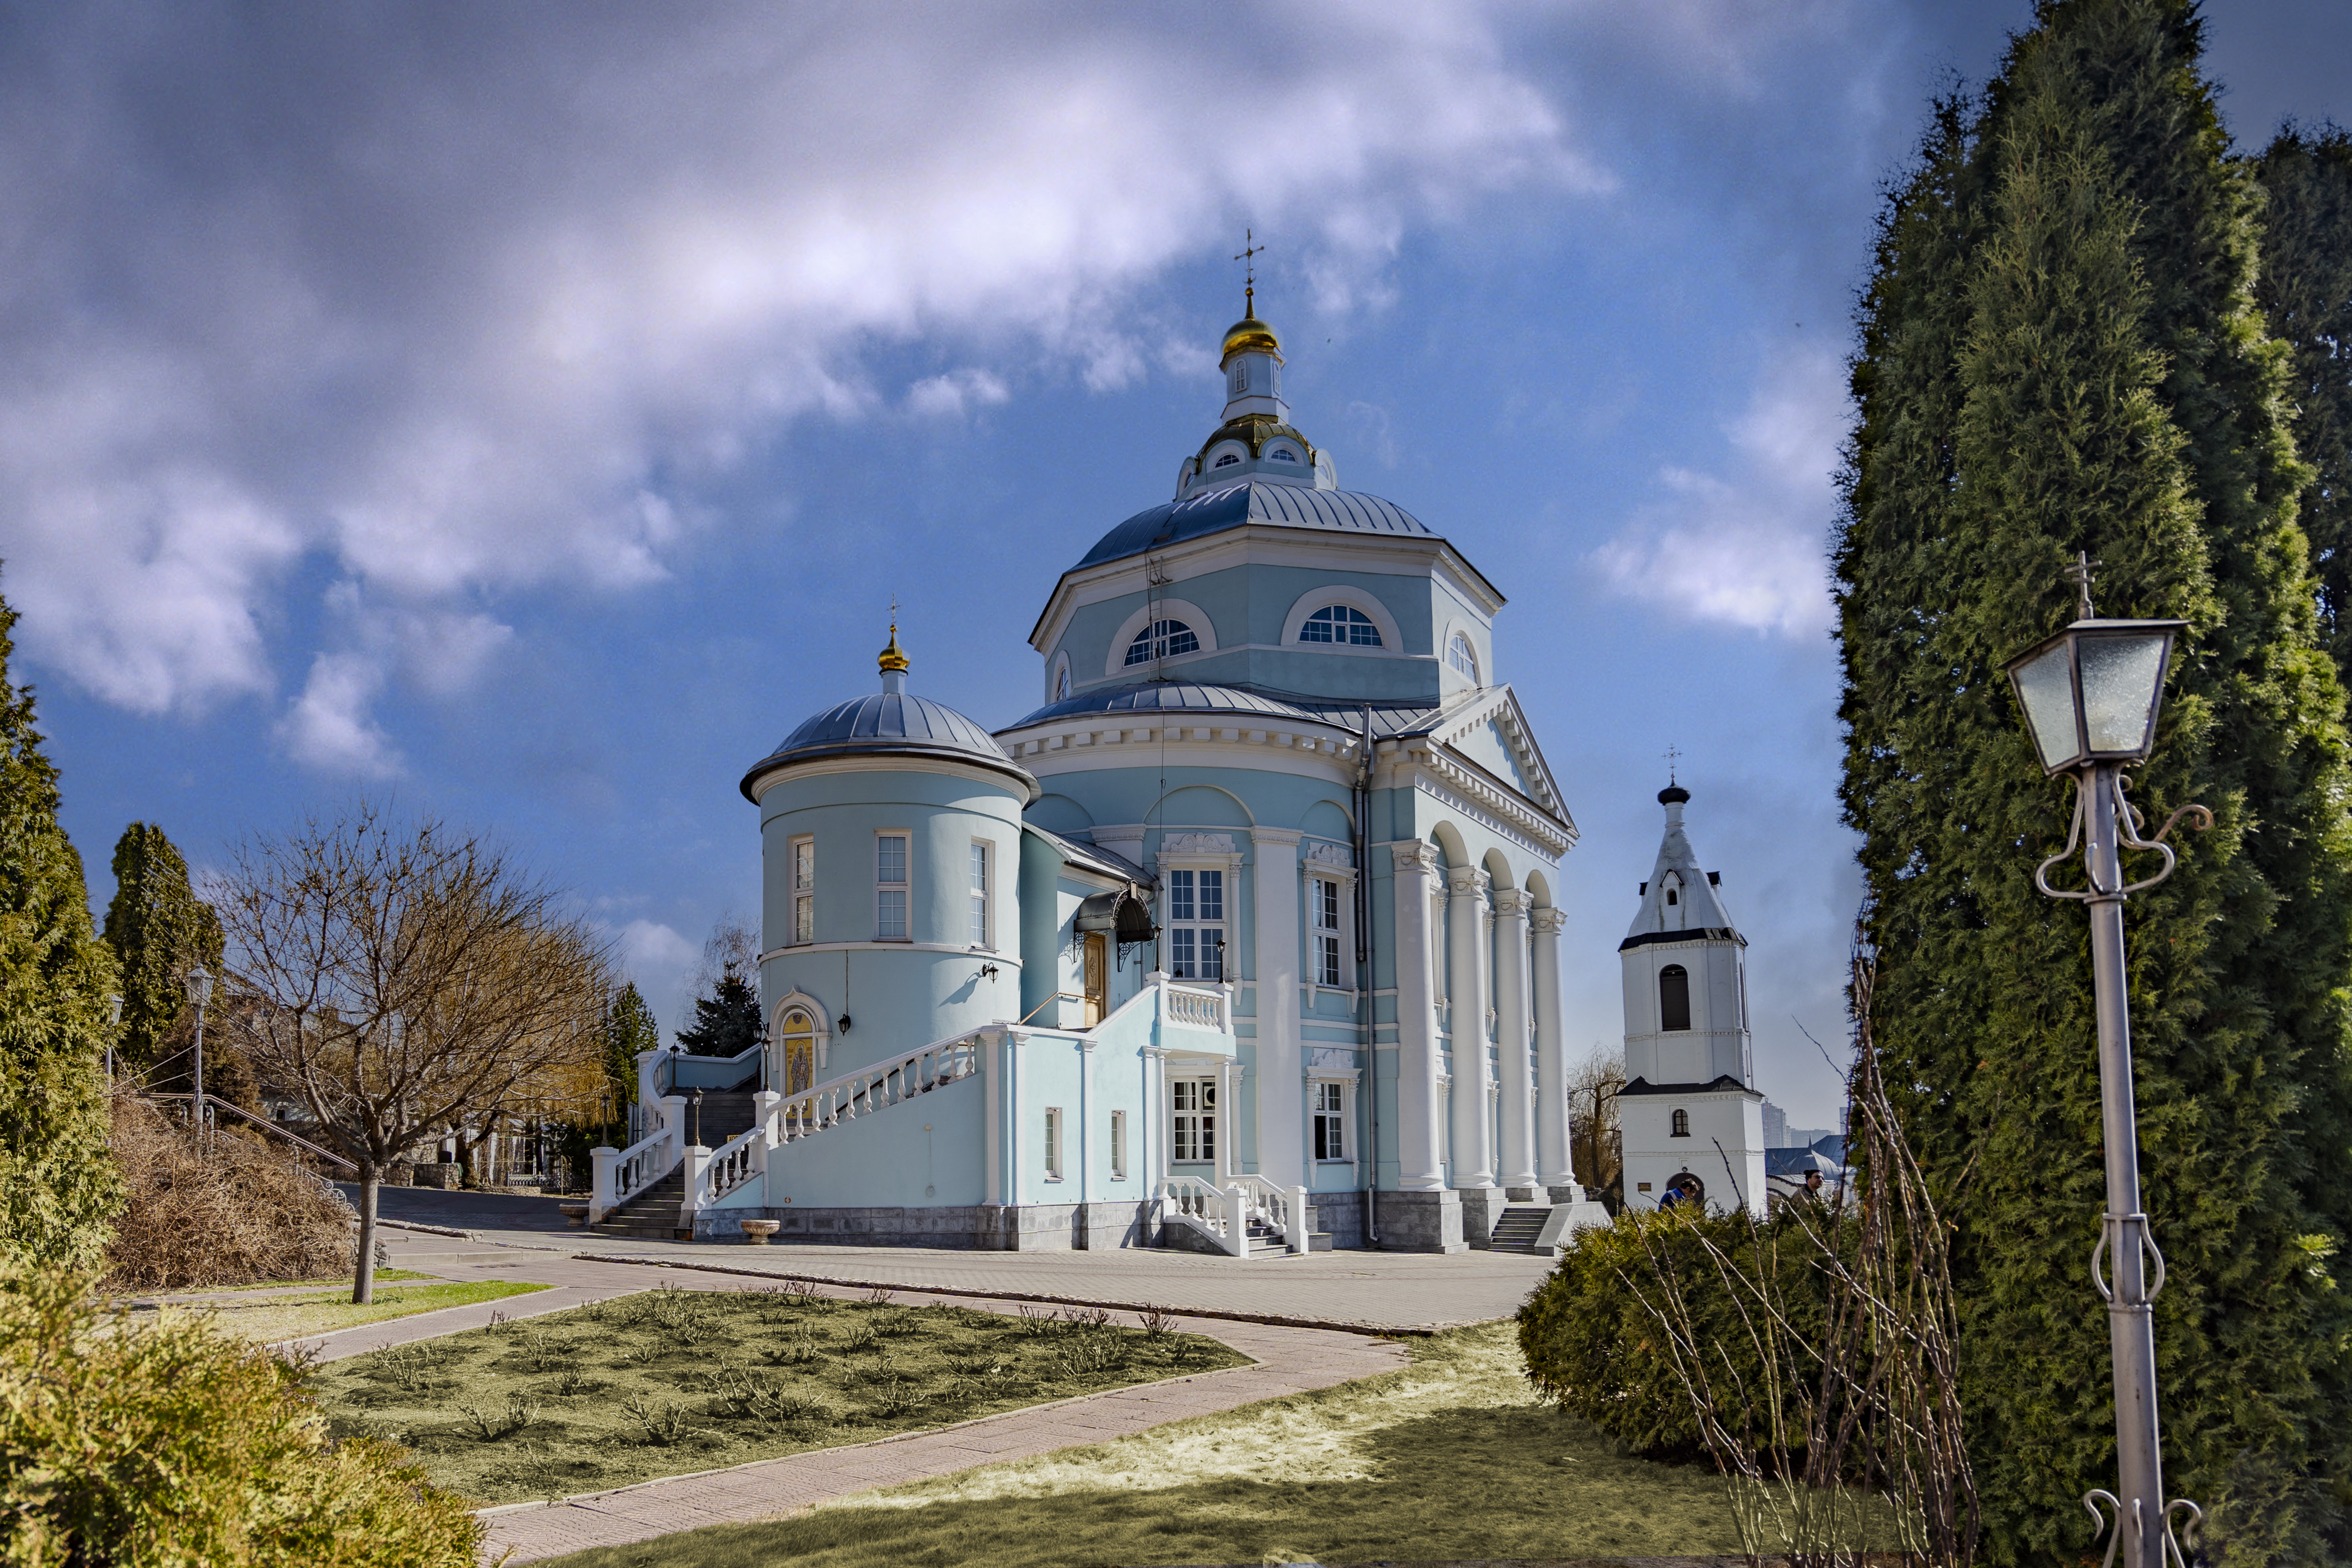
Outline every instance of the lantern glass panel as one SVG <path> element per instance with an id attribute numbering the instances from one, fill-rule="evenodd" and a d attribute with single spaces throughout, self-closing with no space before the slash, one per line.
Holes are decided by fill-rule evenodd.
<path id="1" fill-rule="evenodd" d="M 2014 672 L 2014 679 L 2045 768 L 2057 768 L 2079 755 L 2074 712 L 2074 697 L 2068 646 L 2063 641 Z"/>
<path id="2" fill-rule="evenodd" d="M 2081 685 L 2089 749 L 2095 753 L 2142 753 L 2147 748 L 2154 705 L 2162 674 L 2168 636 L 2160 633 L 2121 636 L 2085 636 L 2079 643 Z"/>

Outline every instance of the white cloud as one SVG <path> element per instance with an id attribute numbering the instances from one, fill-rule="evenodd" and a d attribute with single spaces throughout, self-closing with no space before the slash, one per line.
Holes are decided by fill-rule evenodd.
<path id="1" fill-rule="evenodd" d="M 1009 402 L 1010 391 L 1000 378 L 985 370 L 966 368 L 918 382 L 908 391 L 907 406 L 911 413 L 930 417 L 961 418 L 974 406 L 992 406 Z"/>
<path id="2" fill-rule="evenodd" d="M 702 947 L 666 924 L 637 917 L 612 933 L 623 971 L 664 1023 L 666 1032 L 673 1037 L 680 1022 L 691 1022 L 694 977 L 702 960 Z"/>
<path id="3" fill-rule="evenodd" d="M 1370 8 L 1332 0 L 1220 26 L 1195 13 L 948 6 L 823 18 L 761 6 L 282 14 L 264 26 L 227 5 L 53 10 L 23 18 L 0 65 L 0 231 L 11 235 L 0 314 L 0 539 L 26 652 L 112 704 L 154 713 L 272 692 L 277 666 L 310 665 L 280 727 L 296 756 L 341 771 L 394 768 L 398 755 L 367 713 L 396 679 L 448 691 L 499 637 L 466 617 L 467 596 L 557 583 L 617 591 L 660 578 L 696 487 L 761 451 L 780 421 L 872 408 L 860 356 L 870 345 L 958 333 L 1061 359 L 1097 388 L 1143 374 L 1160 342 L 1124 316 L 1138 284 L 1275 214 L 1295 263 L 1326 296 L 1366 289 L 1409 223 L 1504 189 L 1600 190 L 1607 181 L 1476 4 Z M 323 649 L 277 648 L 276 597 L 320 563 L 377 605 L 472 626 L 452 658 L 420 657 L 415 639 L 330 624 Z M 974 366 L 914 387 L 912 412 L 957 414 L 1011 395 L 1000 372 Z"/>
<path id="4" fill-rule="evenodd" d="M 383 667 L 362 653 L 322 653 L 315 657 L 307 683 L 278 726 L 278 737 L 291 755 L 305 765 L 335 775 L 377 779 L 395 777 L 404 770 L 404 761 L 387 733 L 368 717 L 369 708 L 384 685 Z"/>
<path id="5" fill-rule="evenodd" d="M 1832 478 L 1850 413 L 1842 365 L 1827 354 L 1806 352 L 1778 361 L 1756 388 L 1747 410 L 1727 430 L 1730 460 L 1716 474 L 1671 465 L 1657 475 L 1662 494 L 1590 558 L 1618 592 L 1687 619 L 1790 636 L 1814 636 L 1832 622 L 1825 543 L 1835 503 Z"/>

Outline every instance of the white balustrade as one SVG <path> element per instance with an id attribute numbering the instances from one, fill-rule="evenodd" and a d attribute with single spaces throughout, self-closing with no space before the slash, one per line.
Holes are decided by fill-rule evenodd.
<path id="1" fill-rule="evenodd" d="M 1226 1032 L 1225 998 L 1223 991 L 1192 989 L 1171 985 L 1162 988 L 1165 1004 L 1164 1017 L 1167 1021 L 1219 1032 Z"/>
<path id="2" fill-rule="evenodd" d="M 690 1207 L 694 1209 L 710 1207 L 764 1173 L 768 1127 L 763 1124 L 758 1124 L 710 1153 Z"/>
<path id="3" fill-rule="evenodd" d="M 802 1092 L 782 1096 L 775 1115 L 779 1129 L 777 1143 L 793 1142 L 848 1120 L 871 1113 L 971 1075 L 980 1071 L 980 1036 L 962 1036 L 846 1073 Z"/>
<path id="4" fill-rule="evenodd" d="M 1159 1183 L 1159 1196 L 1162 1203 L 1162 1218 L 1193 1229 L 1229 1255 L 1246 1258 L 1248 1233 L 1243 1208 L 1243 1196 L 1237 1187 L 1221 1188 L 1199 1177 L 1170 1176 Z"/>
<path id="5" fill-rule="evenodd" d="M 680 1163 L 684 1147 L 672 1128 L 665 1124 L 627 1148 L 617 1152 L 598 1150 L 589 1222 L 594 1224 L 612 1210 L 668 1175 Z"/>

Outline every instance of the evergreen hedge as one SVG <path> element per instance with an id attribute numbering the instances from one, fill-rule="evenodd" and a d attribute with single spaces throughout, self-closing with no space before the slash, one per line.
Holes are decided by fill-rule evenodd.
<path id="1" fill-rule="evenodd" d="M 126 1568 L 272 1568 L 331 1563 L 346 1568 L 474 1568 L 482 1530 L 461 1499 L 433 1489 L 397 1448 L 367 1440 L 330 1441 L 320 1415 L 301 1394 L 304 1372 L 184 1316 L 141 1327 L 103 1319 L 89 1298 L 88 1275 L 0 1260 L 0 1559 L 14 1568 L 70 1568 L 102 1563 Z"/>
<path id="2" fill-rule="evenodd" d="M 14 1254 L 75 1268 L 95 1265 L 109 1235 L 108 1219 L 121 1202 L 121 1183 L 108 1150 L 109 1113 L 100 1066 L 107 1031 L 105 998 L 118 984 L 111 953 L 93 936 L 81 861 L 56 819 L 59 800 L 57 770 L 42 751 L 32 692 L 8 678 L 15 612 L 0 601 L 0 1259 Z"/>
<path id="3" fill-rule="evenodd" d="M 2312 472 L 2294 453 L 2287 349 L 2268 335 L 2255 298 L 2261 198 L 2247 166 L 2232 159 L 2198 61 L 2203 28 L 2189 0 L 2044 0 L 1984 97 L 1937 104 L 1913 172 L 1890 193 L 1862 308 L 1855 427 L 1835 556 L 1848 750 L 1842 796 L 1862 848 L 1878 970 L 1872 1018 L 1902 1120 L 1952 1219 L 1966 1393 L 1990 1563 L 2045 1562 L 2081 1552 L 2089 1535 L 2078 1499 L 2115 1470 L 2106 1315 L 2085 1274 L 2105 1198 L 2087 929 L 2079 909 L 2036 894 L 2032 869 L 2065 841 L 2072 791 L 2042 777 L 1998 666 L 2074 613 L 2063 570 L 2081 549 L 2098 559 L 2097 612 L 2187 620 L 2155 756 L 2135 777 L 2134 799 L 2153 821 L 2189 800 L 2214 809 L 2216 828 L 2184 843 L 2179 871 L 2126 913 L 2145 1203 L 2171 1270 L 2156 1312 L 2168 1490 L 2212 1511 L 2206 1541 L 2234 1562 L 2321 1563 L 2352 1548 L 2352 1293 L 2335 1290 L 2328 1258 L 2351 1228 L 2352 830 L 2342 686 L 2319 639 L 2317 592 L 2295 507 Z"/>

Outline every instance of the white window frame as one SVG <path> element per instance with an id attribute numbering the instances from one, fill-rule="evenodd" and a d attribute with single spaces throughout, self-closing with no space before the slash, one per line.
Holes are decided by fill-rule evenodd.
<path id="1" fill-rule="evenodd" d="M 1045 1109 L 1044 1161 L 1045 1174 L 1044 1179 L 1049 1182 L 1061 1182 L 1064 1178 L 1064 1122 L 1062 1107 L 1049 1106 Z"/>
<path id="2" fill-rule="evenodd" d="M 1132 672 L 1166 666 L 1213 654 L 1219 649 L 1213 620 L 1200 605 L 1171 596 L 1150 597 L 1123 620 L 1106 650 L 1104 677 L 1121 680 L 1134 679 Z M 1130 666 L 1123 660 L 1136 635 L 1157 620 L 1181 620 L 1190 627 L 1199 643 L 1198 651 Z"/>
<path id="3" fill-rule="evenodd" d="M 1115 1108 L 1110 1113 L 1109 1160 L 1109 1180 L 1116 1182 L 1126 1181 L 1128 1175 L 1127 1145 L 1127 1112 Z"/>
<path id="4" fill-rule="evenodd" d="M 1160 946 L 1160 967 L 1172 977 L 1203 984 L 1230 983 L 1235 980 L 1234 959 L 1239 950 L 1236 939 L 1242 854 L 1208 850 L 1159 851 L 1153 858 L 1161 887 L 1157 900 L 1162 930 Z M 1174 933 L 1181 926 L 1196 932 L 1213 927 L 1224 940 L 1219 975 L 1213 979 L 1178 976 L 1174 967 Z M 1194 873 L 1196 890 L 1198 872 L 1212 871 L 1222 873 L 1223 913 L 1219 921 L 1206 922 L 1195 917 L 1180 922 L 1175 915 L 1175 873 Z"/>
<path id="5" fill-rule="evenodd" d="M 1484 688 L 1483 667 L 1476 644 L 1466 631 L 1456 629 L 1449 632 L 1444 654 L 1444 663 L 1454 673 L 1469 680 L 1473 686 Z M 1456 659 L 1457 647 L 1466 655 L 1471 667 L 1465 670 Z"/>
<path id="6" fill-rule="evenodd" d="M 870 863 L 875 880 L 874 919 L 873 929 L 877 942 L 913 942 L 912 853 L 913 833 L 907 828 L 877 829 Z M 905 845 L 903 872 L 905 880 L 896 883 L 882 881 L 881 843 L 885 839 L 899 838 Z M 903 900 L 902 910 L 903 931 L 897 936 L 885 936 L 885 894 L 896 891 Z"/>
<path id="7" fill-rule="evenodd" d="M 972 856 L 970 874 L 975 884 L 969 891 L 967 926 L 977 925 L 978 932 L 970 934 L 973 948 L 993 952 L 996 946 L 995 907 L 994 893 L 996 878 L 994 845 L 991 840 L 974 838 L 971 841 Z"/>
<path id="8" fill-rule="evenodd" d="M 1184 1075 L 1170 1078 L 1168 1144 L 1170 1164 L 1217 1164 L 1217 1140 L 1222 1112 L 1219 1094 L 1221 1076 L 1213 1072 L 1203 1076 Z M 1185 1131 L 1190 1124 L 1192 1153 L 1186 1155 Z"/>
<path id="9" fill-rule="evenodd" d="M 1237 879 L 1233 866 L 1213 862 L 1192 862 L 1161 868 L 1162 967 L 1171 977 L 1215 985 L 1229 978 L 1227 959 L 1231 953 Z M 1202 874 L 1217 878 L 1219 915 L 1212 921 L 1200 915 Z M 1192 974 L 1180 971 L 1177 958 L 1179 932 L 1192 936 Z M 1214 946 L 1218 968 L 1214 975 L 1206 974 L 1203 956 Z M 1189 894 L 1191 915 L 1179 915 L 1180 886 Z"/>
<path id="10" fill-rule="evenodd" d="M 1301 895 L 1304 916 L 1304 985 L 1309 999 L 1323 989 L 1354 998 L 1358 988 L 1354 947 L 1356 915 L 1354 892 L 1356 873 L 1352 867 L 1315 860 L 1303 860 Z M 1328 928 L 1319 925 L 1321 894 L 1318 882 L 1332 883 L 1337 894 L 1337 925 Z M 1337 981 L 1326 981 L 1319 947 L 1325 937 L 1336 938 L 1338 949 Z"/>
<path id="11" fill-rule="evenodd" d="M 815 844 L 814 834 L 798 834 L 788 839 L 788 930 L 786 946 L 801 946 L 814 941 Z"/>
<path id="12" fill-rule="evenodd" d="M 1314 653 L 1377 658 L 1410 656 L 1406 640 L 1392 611 L 1374 594 L 1350 585 L 1326 585 L 1298 596 L 1286 614 L 1281 639 L 1284 647 L 1300 647 Z M 1373 622 L 1382 640 L 1379 646 L 1301 642 L 1301 633 L 1312 614 L 1336 604 L 1360 612 Z"/>
<path id="13" fill-rule="evenodd" d="M 1307 1083 L 1309 1113 L 1308 1147 L 1310 1159 L 1318 1166 L 1355 1165 L 1353 1151 L 1356 1145 L 1355 1099 L 1358 1084 L 1356 1073 L 1342 1075 L 1338 1073 L 1311 1075 Z M 1314 1154 L 1321 1129 L 1317 1124 L 1328 1117 L 1335 1119 L 1343 1154 L 1335 1158 Z M 1338 1107 L 1335 1112 L 1323 1110 L 1323 1102 L 1328 1092 L 1337 1091 Z"/>

